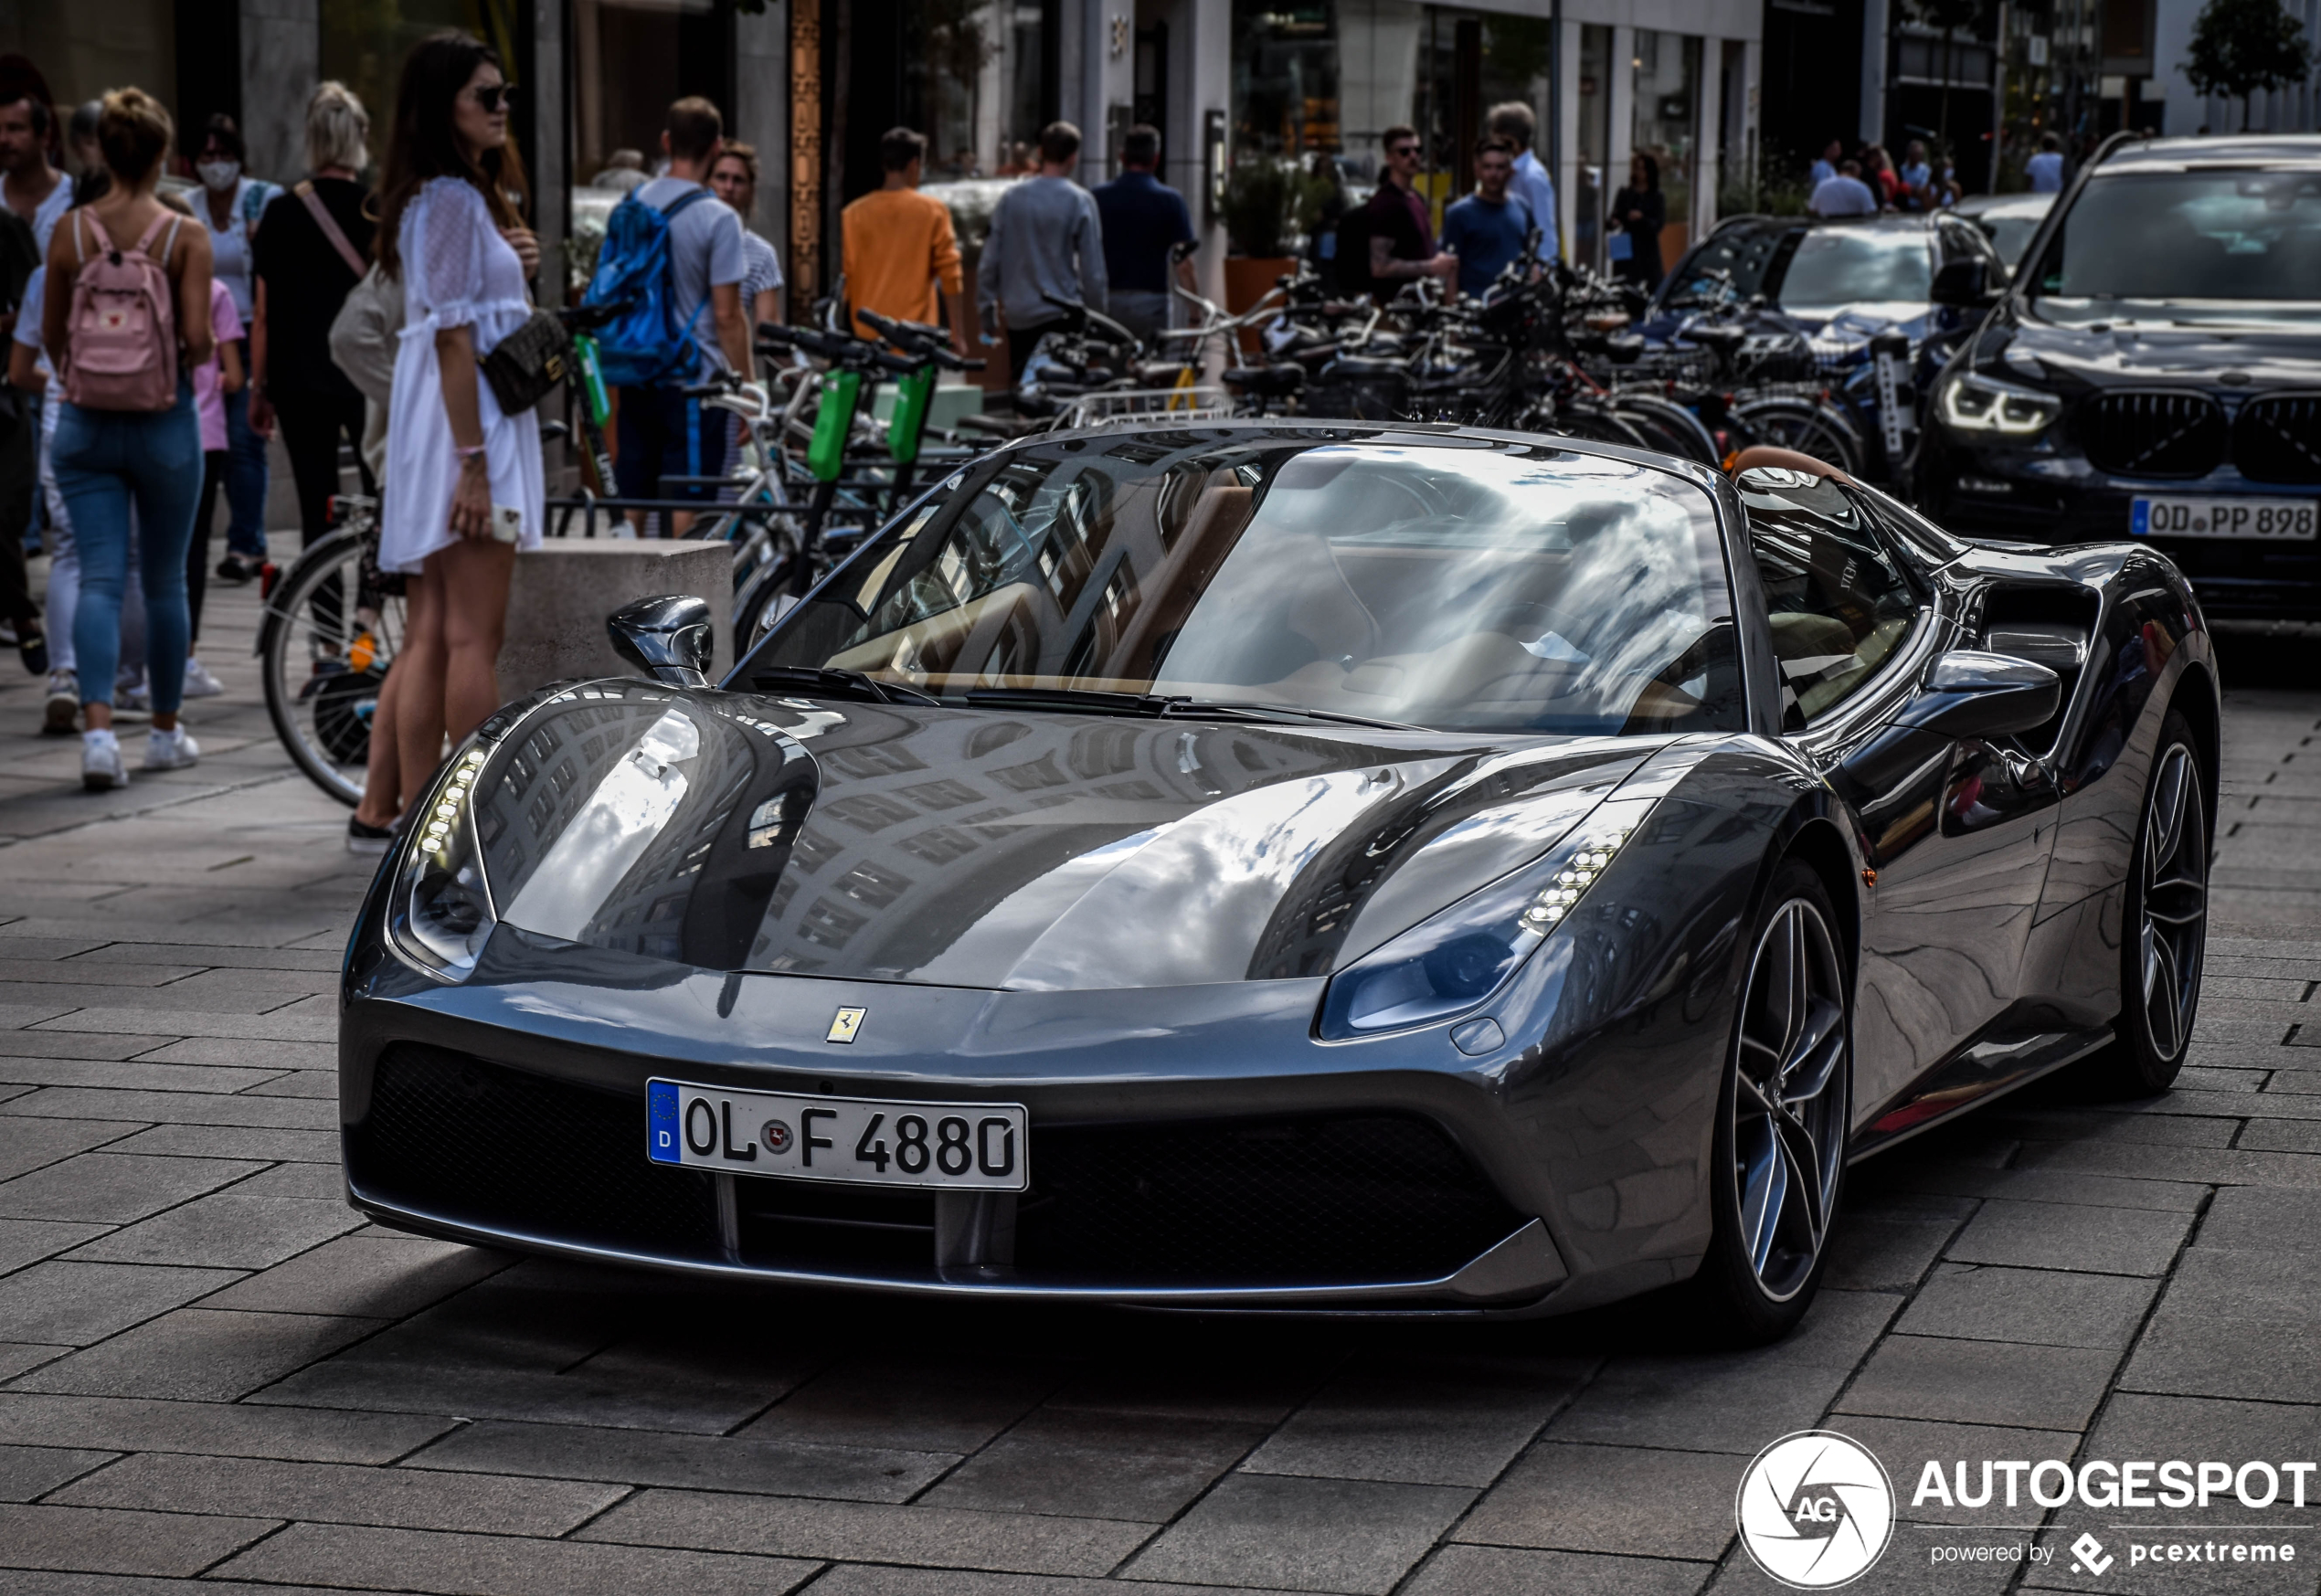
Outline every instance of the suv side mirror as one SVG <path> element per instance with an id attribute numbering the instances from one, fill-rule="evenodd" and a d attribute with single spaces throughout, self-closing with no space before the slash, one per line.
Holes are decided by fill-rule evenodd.
<path id="1" fill-rule="evenodd" d="M 673 595 L 636 600 L 608 617 L 607 629 L 616 652 L 656 682 L 677 687 L 706 687 L 714 647 L 714 625 L 710 605 L 699 597 Z"/>
<path id="2" fill-rule="evenodd" d="M 2061 678 L 2048 666 L 2011 656 L 1970 650 L 1954 650 L 1937 658 L 1918 694 L 1902 708 L 1894 724 L 1955 738 L 1982 738 L 2031 730 L 2052 719 L 2061 703 Z"/>
<path id="3" fill-rule="evenodd" d="M 1933 280 L 1929 299 L 1935 305 L 1966 309 L 1986 309 L 1997 297 L 1995 287 L 1990 280 L 1989 263 L 1981 258 L 1972 256 L 1946 262 L 1938 269 Z"/>

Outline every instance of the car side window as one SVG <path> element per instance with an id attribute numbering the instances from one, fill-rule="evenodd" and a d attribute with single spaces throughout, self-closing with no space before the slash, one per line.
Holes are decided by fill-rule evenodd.
<path id="1" fill-rule="evenodd" d="M 1860 507 L 1828 479 L 1788 470 L 1759 469 L 1742 473 L 1739 482 L 1783 686 L 1783 718 L 1789 728 L 1809 724 L 1841 705 L 1892 656 L 1915 622 L 1921 596 Z"/>

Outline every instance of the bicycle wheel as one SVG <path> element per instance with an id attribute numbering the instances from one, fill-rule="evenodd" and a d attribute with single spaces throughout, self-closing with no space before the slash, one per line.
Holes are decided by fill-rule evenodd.
<path id="1" fill-rule="evenodd" d="M 365 534 L 350 527 L 308 547 L 281 584 L 268 607 L 260 639 L 262 679 L 268 711 L 278 735 L 299 769 L 327 794 L 352 808 L 361 797 L 368 760 L 371 725 L 380 685 L 404 636 L 405 598 L 366 589 L 361 580 Z"/>
<path id="2" fill-rule="evenodd" d="M 1840 468 L 1850 477 L 1861 475 L 1863 449 L 1860 439 L 1843 417 L 1829 407 L 1801 398 L 1775 396 L 1743 402 L 1733 408 L 1732 414 L 1754 443 L 1794 449 Z"/>
<path id="3" fill-rule="evenodd" d="M 1638 449 L 1651 449 L 1656 447 L 1626 420 L 1609 410 L 1567 407 L 1559 412 L 1542 430 L 1583 440 L 1615 444 Z"/>
<path id="4" fill-rule="evenodd" d="M 1622 396 L 1614 402 L 1623 419 L 1649 440 L 1646 447 L 1714 468 L 1722 463 L 1714 439 L 1690 409 L 1669 401 L 1646 396 Z"/>

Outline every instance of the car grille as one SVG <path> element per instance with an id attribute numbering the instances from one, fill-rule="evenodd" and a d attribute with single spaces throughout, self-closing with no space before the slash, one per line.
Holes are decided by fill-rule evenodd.
<path id="1" fill-rule="evenodd" d="M 377 1062 L 369 1115 L 347 1134 L 349 1172 L 363 1193 L 432 1216 L 583 1244 L 706 1259 L 720 1256 L 715 1189 L 707 1175 L 654 1166 L 646 1160 L 643 1098 L 545 1079 L 446 1049 L 407 1042 L 391 1045 Z"/>
<path id="2" fill-rule="evenodd" d="M 1033 1133 L 1033 1193 L 1019 1220 L 1018 1263 L 1027 1272 L 1144 1281 L 1290 1284 L 1422 1279 L 1448 1274 L 1523 1223 L 1438 1126 L 1415 1117 L 1374 1115 L 1242 1124 L 1063 1128 Z"/>
<path id="3" fill-rule="evenodd" d="M 1020 1201 L 1014 1275 L 1021 1283 L 1138 1287 L 1361 1284 L 1443 1277 L 1525 1222 L 1437 1125 L 1414 1116 L 1377 1115 L 1160 1126 L 1033 1127 L 1029 1153 L 1033 1187 Z M 349 1170 L 363 1194 L 424 1215 L 582 1245 L 606 1246 L 684 1261 L 723 1259 L 712 1177 L 654 1166 L 644 1157 L 644 1098 L 535 1076 L 452 1051 L 406 1041 L 381 1054 L 368 1117 L 347 1133 Z M 746 1179 L 735 1182 L 741 1264 L 922 1281 L 933 1277 L 934 1199 L 928 1192 Z"/>
<path id="4" fill-rule="evenodd" d="M 2091 463 L 2107 473 L 2141 477 L 2198 477 L 2213 470 L 2223 460 L 2228 434 L 2220 407 L 2204 395 L 2173 392 L 2117 392 L 2099 395 L 2083 403 L 2078 415 L 2078 439 Z"/>
<path id="5" fill-rule="evenodd" d="M 2321 396 L 2294 395 L 2254 399 L 2242 407 L 2232 431 L 2232 458 L 2242 475 L 2254 481 L 2286 484 L 2321 484 Z"/>

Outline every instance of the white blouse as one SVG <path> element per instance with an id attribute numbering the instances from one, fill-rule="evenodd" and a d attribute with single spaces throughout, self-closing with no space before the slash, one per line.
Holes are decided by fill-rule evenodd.
<path id="1" fill-rule="evenodd" d="M 459 465 L 441 386 L 435 336 L 440 330 L 471 325 L 478 361 L 523 324 L 531 313 L 520 258 L 498 231 L 482 195 L 462 179 L 439 176 L 426 184 L 399 217 L 398 245 L 406 309 L 392 382 L 381 522 L 380 565 L 387 569 L 418 573 L 428 556 L 456 541 L 448 522 Z M 479 369 L 476 382 L 493 504 L 520 510 L 523 526 L 518 547 L 537 548 L 543 535 L 545 481 L 537 411 L 505 417 Z"/>

